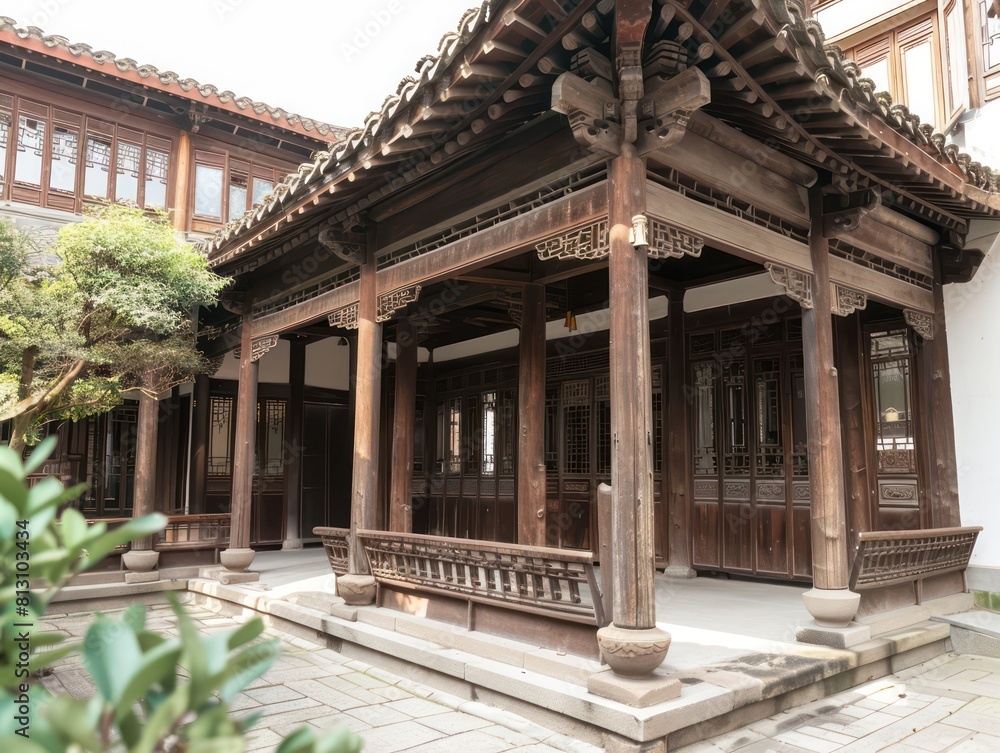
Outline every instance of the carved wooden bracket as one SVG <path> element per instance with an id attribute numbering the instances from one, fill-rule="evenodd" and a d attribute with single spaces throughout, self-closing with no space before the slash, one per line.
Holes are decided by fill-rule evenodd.
<path id="1" fill-rule="evenodd" d="M 336 310 L 328 315 L 328 322 L 331 327 L 337 327 L 345 329 L 357 329 L 359 317 L 359 303 L 355 302 L 347 305 Z"/>
<path id="2" fill-rule="evenodd" d="M 601 259 L 607 256 L 609 252 L 609 235 L 608 220 L 604 218 L 575 229 L 551 237 L 535 245 L 539 260 L 576 258 L 587 260 Z"/>
<path id="3" fill-rule="evenodd" d="M 934 327 L 934 319 L 932 315 L 928 313 L 911 309 L 904 309 L 904 321 L 911 327 L 925 340 L 932 340 L 935 334 Z"/>
<path id="4" fill-rule="evenodd" d="M 832 312 L 836 315 L 844 317 L 848 316 L 857 310 L 863 310 L 867 307 L 868 298 L 867 294 L 833 283 Z"/>
<path id="5" fill-rule="evenodd" d="M 364 264 L 366 257 L 367 239 L 363 234 L 340 232 L 331 227 L 327 227 L 320 230 L 317 240 L 322 245 L 343 261 L 354 264 Z"/>
<path id="6" fill-rule="evenodd" d="M 220 292 L 219 297 L 219 303 L 225 310 L 238 315 L 242 315 L 246 301 L 247 294 L 245 290 L 233 288 L 227 288 Z"/>
<path id="7" fill-rule="evenodd" d="M 523 301 L 520 293 L 509 290 L 503 292 L 503 302 L 506 304 L 510 318 L 516 325 L 520 326 L 523 318 Z"/>
<path id="8" fill-rule="evenodd" d="M 812 309 L 813 305 L 812 295 L 813 275 L 796 269 L 772 263 L 764 264 L 774 283 L 784 288 L 786 295 L 799 303 L 803 308 Z"/>
<path id="9" fill-rule="evenodd" d="M 224 361 L 225 354 L 221 353 L 208 360 L 208 363 L 206 369 L 206 375 L 211 376 L 215 376 L 221 368 Z"/>
<path id="10" fill-rule="evenodd" d="M 881 198 L 879 193 L 873 189 L 866 189 L 844 194 L 823 194 L 823 220 L 824 236 L 829 238 L 852 232 L 858 228 L 863 217 L 867 215 L 881 204 Z"/>
<path id="11" fill-rule="evenodd" d="M 389 320 L 395 312 L 401 309 L 410 303 L 418 300 L 421 289 L 420 284 L 410 287 L 397 289 L 380 295 L 378 301 L 378 305 L 376 319 L 377 322 L 383 322 Z"/>
<path id="12" fill-rule="evenodd" d="M 622 133 L 620 123 L 620 106 L 618 100 L 597 84 L 586 81 L 573 73 L 567 72 L 557 77 L 552 90 L 552 109 L 567 116 L 576 140 L 595 152 L 610 155 L 619 155 L 622 141 Z"/>
<path id="13" fill-rule="evenodd" d="M 640 156 L 649 152 L 674 145 L 684 136 L 691 113 L 711 102 L 711 86 L 707 77 L 697 68 L 688 68 L 664 82 L 639 101 L 637 151 Z"/>
<path id="14" fill-rule="evenodd" d="M 250 361 L 253 362 L 259 361 L 264 355 L 278 344 L 278 335 L 270 335 L 251 340 L 251 348 Z M 238 359 L 242 359 L 242 349 L 238 347 L 234 352 L 234 356 Z"/>
<path id="15" fill-rule="evenodd" d="M 686 232 L 662 220 L 655 218 L 650 218 L 649 223 L 650 230 L 648 251 L 649 257 L 658 259 L 671 258 L 679 258 L 686 256 L 699 257 L 704 246 L 704 238 Z"/>

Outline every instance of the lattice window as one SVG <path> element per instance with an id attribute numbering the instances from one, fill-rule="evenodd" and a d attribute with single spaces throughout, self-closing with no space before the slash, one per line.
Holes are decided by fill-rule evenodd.
<path id="1" fill-rule="evenodd" d="M 724 471 L 726 475 L 750 475 L 750 465 L 745 367 L 743 362 L 737 362 L 728 365 L 723 372 L 723 404 L 725 425 L 724 443 L 725 447 L 724 462 Z"/>
<path id="2" fill-rule="evenodd" d="M 482 393 L 482 430 L 481 475 L 493 476 L 496 471 L 497 417 L 496 392 L 491 391 Z"/>
<path id="3" fill-rule="evenodd" d="M 610 386 L 610 376 L 600 376 L 595 378 L 594 383 L 595 400 L 594 407 L 596 414 L 596 471 L 598 476 L 605 477 L 610 476 L 612 469 L 612 447 L 611 438 L 612 434 L 611 419 Z"/>
<path id="4" fill-rule="evenodd" d="M 716 387 L 716 377 L 715 370 L 711 361 L 692 364 L 694 390 L 693 404 L 695 423 L 695 437 L 693 453 L 694 465 L 694 474 L 698 476 L 715 476 L 718 471 L 718 463 L 716 443 L 715 395 Z"/>
<path id="5" fill-rule="evenodd" d="M 875 441 L 878 458 L 879 473 L 902 474 L 916 473 L 916 461 L 914 428 L 915 424 L 911 390 L 912 356 L 909 333 L 904 329 L 870 333 L 869 341 L 869 358 L 874 396 L 876 431 Z"/>
<path id="6" fill-rule="evenodd" d="M 662 471 L 662 456 L 661 447 L 663 427 L 663 391 L 655 386 L 652 393 L 653 446 L 653 460 L 654 472 L 658 473 Z"/>
<path id="7" fill-rule="evenodd" d="M 264 444 L 262 456 L 262 475 L 266 477 L 282 477 L 284 470 L 284 429 L 286 409 L 286 403 L 282 400 L 266 400 L 264 412 Z"/>
<path id="8" fill-rule="evenodd" d="M 475 475 L 477 466 L 480 431 L 477 420 L 477 399 L 474 395 L 465 399 L 465 419 L 464 426 L 465 434 L 463 438 L 465 453 L 465 473 Z"/>
<path id="9" fill-rule="evenodd" d="M 590 385 L 589 380 L 577 380 L 563 383 L 562 388 L 563 432 L 564 452 L 563 471 L 568 474 L 590 474 L 589 438 L 591 429 L 590 422 L 591 418 Z"/>
<path id="10" fill-rule="evenodd" d="M 780 377 L 780 361 L 778 357 L 768 357 L 754 359 L 754 397 L 756 417 L 756 447 L 755 470 L 758 476 L 784 476 L 784 451 L 782 429 Z"/>
<path id="11" fill-rule="evenodd" d="M 547 372 L 549 376 L 554 376 L 569 373 L 576 373 L 585 371 L 602 370 L 606 371 L 609 367 L 609 350 L 562 357 L 550 361 L 547 366 Z"/>
<path id="12" fill-rule="evenodd" d="M 15 180 L 22 183 L 33 185 L 41 185 L 41 179 L 46 128 L 45 120 L 29 116 L 21 115 L 19 119 L 18 128 L 17 152 L 15 166 Z"/>
<path id="13" fill-rule="evenodd" d="M 3 180 L 6 174 L 6 164 L 10 133 L 11 114 L 6 111 L 0 111 L 0 180 Z"/>
<path id="14" fill-rule="evenodd" d="M 544 448 L 546 471 L 550 473 L 558 473 L 558 388 L 551 388 L 546 390 L 545 407 Z"/>
<path id="15" fill-rule="evenodd" d="M 806 402 L 803 367 L 803 357 L 801 353 L 789 355 L 789 373 L 791 381 L 792 399 L 791 411 L 792 415 L 791 427 L 792 431 L 792 472 L 794 477 L 801 478 L 808 478 L 809 472 Z"/>
<path id="16" fill-rule="evenodd" d="M 461 399 L 457 398 L 449 401 L 447 415 L 448 427 L 448 474 L 461 474 L 462 463 L 461 408 Z"/>
<path id="17" fill-rule="evenodd" d="M 515 393 L 513 389 L 506 389 L 502 391 L 501 416 L 501 443 L 500 474 L 505 475 L 511 475 L 515 473 L 516 424 L 516 412 Z"/>
<path id="18" fill-rule="evenodd" d="M 213 396 L 210 400 L 210 416 L 208 462 L 208 468 L 207 472 L 209 476 L 230 476 L 232 471 L 232 423 L 233 397 Z"/>

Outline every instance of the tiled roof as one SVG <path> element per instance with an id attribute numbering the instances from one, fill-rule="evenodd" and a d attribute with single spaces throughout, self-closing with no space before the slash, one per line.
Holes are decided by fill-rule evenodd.
<path id="1" fill-rule="evenodd" d="M 869 131 L 873 125 L 867 114 L 907 139 L 950 170 L 956 169 L 964 179 L 962 197 L 976 205 L 967 207 L 970 212 L 1000 213 L 999 174 L 963 153 L 902 104 L 894 104 L 889 93 L 874 91 L 874 81 L 864 78 L 858 66 L 846 58 L 840 48 L 826 44 L 819 21 L 805 17 L 794 0 L 762 0 L 766 10 L 758 24 L 787 45 L 787 55 L 809 62 L 802 79 L 820 84 L 825 88 L 824 100 L 829 109 L 852 111 L 858 128 Z M 381 137 L 399 132 L 393 116 L 402 115 L 415 102 L 449 84 L 447 72 L 455 60 L 467 52 L 466 45 L 489 20 L 505 11 L 509 5 L 524 6 L 527 0 L 485 0 L 480 8 L 469 9 L 462 17 L 456 31 L 445 34 L 439 43 L 437 54 L 423 57 L 416 65 L 417 76 L 403 78 L 395 93 L 388 95 L 379 110 L 369 113 L 362 127 L 348 132 L 340 143 L 314 154 L 312 159 L 282 179 L 262 202 L 218 231 L 203 245 L 216 266 L 239 254 L 239 247 L 227 248 L 233 240 L 252 235 L 249 230 L 280 214 L 284 207 L 309 196 L 316 189 L 354 171 L 372 157 Z"/>
<path id="2" fill-rule="evenodd" d="M 246 97 L 238 97 L 230 90 L 222 90 L 211 84 L 203 84 L 193 78 L 184 78 L 172 71 L 162 71 L 151 65 L 137 63 L 134 59 L 125 57 L 120 58 L 108 51 L 96 50 L 86 43 L 73 43 L 63 36 L 47 34 L 36 26 L 19 27 L 13 19 L 0 15 L 0 40 L 48 54 L 61 53 L 71 61 L 93 70 L 105 72 L 113 76 L 137 79 L 141 83 L 158 83 L 161 88 L 194 101 L 230 109 L 231 104 L 237 112 L 282 127 L 302 132 L 314 138 L 332 142 L 340 139 L 347 129 L 302 116 Z"/>

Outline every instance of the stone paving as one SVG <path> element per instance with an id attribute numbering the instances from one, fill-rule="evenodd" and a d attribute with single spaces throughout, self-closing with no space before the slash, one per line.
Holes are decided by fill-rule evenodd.
<path id="1" fill-rule="evenodd" d="M 322 729 L 344 725 L 365 739 L 364 753 L 502 753 L 509 750 L 519 753 L 596 753 L 600 749 L 552 731 L 500 709 L 446 694 L 343 656 L 314 643 L 268 629 L 267 634 L 280 638 L 284 652 L 272 668 L 235 700 L 234 707 L 239 710 L 262 710 L 263 716 L 249 735 L 247 751 L 273 750 L 285 736 L 303 724 Z M 51 690 L 88 698 L 93 691 L 78 655 L 62 661 L 45 681 Z M 48 614 L 38 629 L 63 631 L 76 639 L 83 636 L 92 614 Z M 204 634 L 233 628 L 239 618 L 226 617 L 208 609 L 189 605 L 188 611 Z M 147 627 L 176 636 L 174 617 L 168 606 L 149 606 Z M 108 610 L 107 615 L 114 616 L 117 610 Z"/>
<path id="2" fill-rule="evenodd" d="M 674 753 L 1000 753 L 1000 659 L 958 654 L 948 654 L 908 670 L 754 723 L 730 733 L 678 749 Z"/>

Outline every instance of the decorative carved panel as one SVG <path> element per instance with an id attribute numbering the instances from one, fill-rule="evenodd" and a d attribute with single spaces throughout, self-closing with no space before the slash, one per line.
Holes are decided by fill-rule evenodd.
<path id="1" fill-rule="evenodd" d="M 331 327 L 338 327 L 346 329 L 358 329 L 359 304 L 356 302 L 336 310 L 328 315 L 328 322 Z"/>
<path id="2" fill-rule="evenodd" d="M 536 249 L 540 260 L 575 258 L 582 259 L 600 259 L 606 257 L 609 252 L 609 233 L 608 220 L 605 218 L 581 227 L 551 237 L 537 244 Z"/>
<path id="3" fill-rule="evenodd" d="M 718 480 L 702 480 L 696 479 L 694 483 L 694 496 L 696 500 L 718 500 Z"/>
<path id="4" fill-rule="evenodd" d="M 756 497 L 758 501 L 784 501 L 785 497 L 785 486 L 783 482 L 757 482 L 756 489 Z"/>
<path id="5" fill-rule="evenodd" d="M 277 335 L 271 335 L 256 339 L 251 342 L 251 362 L 259 361 L 267 352 L 277 345 L 279 339 Z M 236 359 L 241 359 L 242 353 L 241 347 L 234 350 L 234 355 Z"/>
<path id="6" fill-rule="evenodd" d="M 807 482 L 795 482 L 793 485 L 793 502 L 809 502 L 811 498 L 810 484 Z"/>
<path id="7" fill-rule="evenodd" d="M 723 498 L 729 500 L 750 500 L 750 481 L 737 481 L 725 480 L 723 488 Z"/>
<path id="8" fill-rule="evenodd" d="M 924 340 L 931 340 L 934 336 L 934 325 L 933 316 L 927 313 L 911 309 L 904 309 L 904 318 L 907 324 L 913 328 Z"/>
<path id="9" fill-rule="evenodd" d="M 700 257 L 704 244 L 704 239 L 686 232 L 664 221 L 654 218 L 650 218 L 650 241 L 648 251 L 650 258 L 680 258 L 686 255 L 694 257 Z"/>
<path id="10" fill-rule="evenodd" d="M 796 269 L 768 262 L 765 266 L 769 272 L 772 280 L 778 285 L 785 289 L 786 295 L 796 301 L 804 308 L 813 309 L 812 293 L 813 275 Z"/>
<path id="11" fill-rule="evenodd" d="M 410 303 L 418 300 L 422 288 L 419 284 L 408 288 L 402 288 L 380 295 L 378 302 L 378 309 L 376 318 L 377 322 L 383 322 L 389 320 L 395 312 L 401 309 Z"/>
<path id="12" fill-rule="evenodd" d="M 846 317 L 858 310 L 862 310 L 866 308 L 868 300 L 867 294 L 834 283 L 832 311 L 835 315 Z"/>

